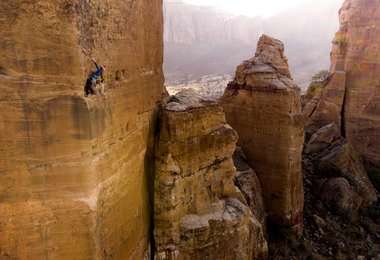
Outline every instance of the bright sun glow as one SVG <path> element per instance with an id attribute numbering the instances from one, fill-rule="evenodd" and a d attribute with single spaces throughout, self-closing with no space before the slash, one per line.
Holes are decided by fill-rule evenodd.
<path id="1" fill-rule="evenodd" d="M 290 8 L 300 4 L 312 1 L 318 1 L 316 0 L 184 0 L 184 2 L 191 4 L 197 5 L 201 5 L 216 6 L 235 14 L 250 16 L 258 16 L 269 17 L 279 12 L 284 11 Z"/>

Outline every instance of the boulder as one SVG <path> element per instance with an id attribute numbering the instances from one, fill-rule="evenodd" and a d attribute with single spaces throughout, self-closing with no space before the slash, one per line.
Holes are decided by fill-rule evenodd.
<path id="1" fill-rule="evenodd" d="M 222 199 L 219 203 L 210 204 L 210 214 L 200 215 L 186 214 L 180 221 L 180 232 L 181 234 L 180 249 L 176 254 L 179 258 L 183 256 L 195 259 L 267 259 L 267 246 L 262 231 L 256 227 L 260 225 L 255 218 L 252 218 L 252 214 L 248 207 L 235 198 Z M 156 259 L 168 259 L 166 256 L 162 257 L 158 254 Z"/>
<path id="2" fill-rule="evenodd" d="M 307 153 L 315 153 L 324 151 L 327 148 L 333 145 L 334 142 L 340 142 L 341 139 L 339 130 L 335 124 L 331 122 L 331 124 L 325 126 L 318 130 L 310 139 L 305 146 L 304 151 Z"/>
<path id="3" fill-rule="evenodd" d="M 346 179 L 348 182 L 351 190 L 357 194 L 357 196 L 361 198 L 363 206 L 369 205 L 377 200 L 378 194 L 372 184 L 367 175 L 367 173 L 360 159 L 360 158 L 349 143 L 345 141 L 340 145 L 336 146 L 331 149 L 327 150 L 325 154 L 321 159 L 318 167 L 319 171 L 324 177 L 331 178 L 338 177 Z"/>
<path id="4" fill-rule="evenodd" d="M 333 178 L 325 181 L 320 188 L 319 195 L 322 201 L 326 204 L 337 213 L 341 213 L 348 214 L 353 217 L 357 215 L 359 209 L 362 205 L 363 200 L 354 190 L 350 185 L 348 181 L 344 178 Z"/>

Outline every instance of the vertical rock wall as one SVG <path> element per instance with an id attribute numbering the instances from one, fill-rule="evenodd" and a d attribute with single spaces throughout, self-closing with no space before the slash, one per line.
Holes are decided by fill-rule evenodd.
<path id="1" fill-rule="evenodd" d="M 342 71 L 346 72 L 346 82 L 344 86 L 345 94 L 344 101 L 341 112 L 342 114 L 343 133 L 369 165 L 380 167 L 380 54 L 380 2 L 375 0 L 346 0 L 343 5 L 340 11 L 340 29 L 337 33 L 333 42 L 333 47 L 331 55 L 331 72 Z"/>
<path id="2" fill-rule="evenodd" d="M 227 122 L 236 130 L 239 136 L 239 144 L 247 155 L 248 161 L 256 171 L 262 187 L 265 204 L 269 218 L 279 224 L 286 225 L 298 225 L 302 223 L 303 201 L 303 189 L 301 167 L 301 156 L 303 141 L 303 124 L 301 116 L 300 89 L 295 85 L 290 77 L 287 61 L 283 53 L 285 48 L 281 42 L 263 34 L 259 41 L 255 57 L 251 60 L 245 61 L 237 67 L 235 80 L 230 83 L 220 101 L 226 113 Z"/>
<path id="3" fill-rule="evenodd" d="M 361 0 L 363 1 L 346 1 L 341 10 L 340 16 L 341 26 L 340 32 L 342 33 L 343 39 L 347 36 L 347 49 L 338 43 L 333 47 L 332 60 L 332 66 L 333 70 L 339 69 L 339 58 L 334 62 L 334 53 L 339 45 L 340 48 L 339 52 L 345 53 L 344 69 L 347 73 L 346 94 L 346 98 L 344 108 L 344 117 L 345 135 L 367 162 L 380 168 L 380 59 L 379 43 L 380 39 L 380 3 L 377 1 Z"/>
<path id="4" fill-rule="evenodd" d="M 313 96 L 314 93 L 309 93 L 312 99 L 307 100 L 303 111 L 305 119 L 305 132 L 308 138 L 314 134 L 322 127 L 332 123 L 338 128 L 338 133 L 342 131 L 344 126 L 342 123 L 342 116 L 341 112 L 345 97 L 345 93 L 346 73 L 343 71 L 335 71 L 322 85 L 323 90 L 320 97 Z"/>
<path id="5" fill-rule="evenodd" d="M 242 194 L 233 183 L 236 173 L 232 159 L 232 155 L 236 147 L 237 134 L 226 122 L 224 114 L 221 107 L 213 103 L 198 102 L 194 97 L 188 98 L 196 93 L 191 92 L 186 95 L 182 92 L 176 95 L 175 101 L 169 103 L 163 112 L 158 143 L 156 147 L 156 171 L 154 193 L 154 233 L 157 259 L 265 259 L 267 255 L 267 244 L 263 233 L 264 228 L 254 215 L 263 216 L 265 212 L 252 212 Z M 258 187 L 253 187 L 249 192 L 253 192 Z M 252 208 L 261 209 L 253 205 Z"/>
<path id="6" fill-rule="evenodd" d="M 39 259 L 97 259 L 104 258 L 127 259 L 140 259 L 149 254 L 149 208 L 148 177 L 152 170 L 153 140 L 156 111 L 163 85 L 162 64 L 162 1 L 80 0 L 39 0 L 29 1 L 13 0 L 0 2 L 0 20 L 3 28 L 0 32 L 0 154 L 0 258 Z M 106 97 L 83 98 L 83 87 L 87 74 L 94 68 L 90 60 L 92 56 L 107 66 Z"/>

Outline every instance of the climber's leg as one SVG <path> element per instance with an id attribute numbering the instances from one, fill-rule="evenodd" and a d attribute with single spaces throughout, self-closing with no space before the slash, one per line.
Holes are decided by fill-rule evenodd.
<path id="1" fill-rule="evenodd" d="M 92 87 L 92 83 L 91 78 L 88 78 L 86 81 L 84 89 L 85 95 L 86 97 L 91 94 L 95 94 L 92 90 L 91 85 Z"/>
<path id="2" fill-rule="evenodd" d="M 91 80 L 91 89 L 93 92 L 94 93 L 98 96 L 99 96 L 99 92 L 96 86 L 96 80 L 97 79 L 93 78 Z"/>

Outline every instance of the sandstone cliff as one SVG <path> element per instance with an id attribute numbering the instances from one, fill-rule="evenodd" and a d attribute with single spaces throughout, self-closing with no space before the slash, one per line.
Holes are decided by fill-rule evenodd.
<path id="1" fill-rule="evenodd" d="M 312 132 L 329 123 L 334 122 L 341 126 L 341 132 L 360 154 L 369 166 L 380 167 L 380 88 L 380 58 L 379 51 L 380 29 L 380 2 L 370 0 L 346 0 L 340 11 L 340 30 L 336 33 L 331 54 L 331 72 L 334 73 L 334 77 L 323 91 L 322 98 L 307 124 L 313 125 Z"/>
<path id="2" fill-rule="evenodd" d="M 158 142 L 156 148 L 156 171 L 154 189 L 154 234 L 157 259 L 265 259 L 267 254 L 267 245 L 264 235 L 262 223 L 258 221 L 255 215 L 259 216 L 261 222 L 265 214 L 260 204 L 255 202 L 260 200 L 260 188 L 253 184 L 245 194 L 254 193 L 257 197 L 247 201 L 234 184 L 236 173 L 232 159 L 232 155 L 236 147 L 237 134 L 226 122 L 222 108 L 216 104 L 199 100 L 193 91 L 184 91 L 179 93 L 168 103 L 163 112 Z M 249 202 L 252 209 L 260 210 L 261 212 L 250 211 Z M 250 172 L 246 176 L 254 174 Z"/>
<path id="3" fill-rule="evenodd" d="M 301 154 L 303 142 L 303 124 L 301 116 L 300 90 L 294 83 L 291 78 L 284 52 L 284 47 L 281 42 L 263 34 L 258 43 L 257 51 L 253 59 L 245 61 L 237 67 L 235 80 L 229 84 L 223 96 L 220 101 L 226 113 L 227 122 L 236 130 L 239 136 L 239 143 L 246 154 L 250 165 L 256 170 L 263 190 L 263 194 L 268 215 L 271 220 L 282 225 L 299 225 L 302 221 L 303 199 L 303 189 L 301 167 Z"/>
<path id="4" fill-rule="evenodd" d="M 161 70 L 162 60 L 162 1 L 129 1 L 107 0 L 103 1 L 45 0 L 27 1 L 13 0 L 0 2 L 0 19 L 3 28 L 0 32 L 0 131 L 0 258 L 21 259 L 129 259 L 141 259 L 149 253 L 149 215 L 148 176 L 152 170 L 153 142 L 156 109 L 161 97 L 163 78 Z M 87 74 L 92 68 L 91 55 L 107 66 L 106 98 L 84 98 L 82 91 Z"/>

